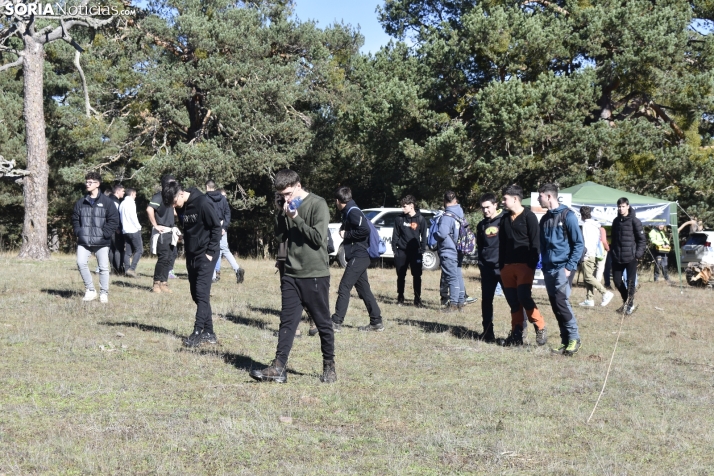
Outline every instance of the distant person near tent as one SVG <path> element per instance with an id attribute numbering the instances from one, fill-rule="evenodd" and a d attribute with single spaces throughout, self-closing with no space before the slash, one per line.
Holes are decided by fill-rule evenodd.
<path id="1" fill-rule="evenodd" d="M 613 280 L 622 297 L 623 304 L 616 312 L 624 312 L 629 315 L 633 313 L 637 307 L 633 300 L 636 290 L 637 264 L 644 255 L 646 247 L 646 240 L 641 222 L 635 215 L 635 210 L 630 206 L 627 198 L 623 197 L 617 200 L 618 214 L 612 224 L 612 242 L 611 246 L 613 274 Z M 626 269 L 628 284 L 623 283 L 623 273 Z"/>
<path id="2" fill-rule="evenodd" d="M 662 273 L 665 281 L 669 281 L 668 266 L 668 254 L 671 249 L 669 240 L 665 232 L 665 225 L 660 225 L 648 232 L 650 241 L 654 247 L 655 266 L 654 269 L 654 281 L 657 282 L 659 278 L 660 273 Z"/>

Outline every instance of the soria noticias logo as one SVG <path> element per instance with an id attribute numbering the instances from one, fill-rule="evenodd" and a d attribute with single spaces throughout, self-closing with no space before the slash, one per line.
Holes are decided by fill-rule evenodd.
<path id="1" fill-rule="evenodd" d="M 24 3 L 8 4 L 4 5 L 3 13 L 8 16 L 18 15 L 19 16 L 34 15 L 39 17 L 46 16 L 107 16 L 116 15 L 129 16 L 136 15 L 136 11 L 132 9 L 123 10 L 115 6 L 101 5 L 71 5 L 56 3 L 55 4 L 38 2 L 36 3 Z"/>

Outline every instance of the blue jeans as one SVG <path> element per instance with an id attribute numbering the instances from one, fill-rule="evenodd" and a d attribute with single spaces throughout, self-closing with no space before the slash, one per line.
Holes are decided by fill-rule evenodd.
<path id="1" fill-rule="evenodd" d="M 215 271 L 219 271 L 220 271 L 221 267 L 221 258 L 225 257 L 229 262 L 234 272 L 238 271 L 239 267 L 229 248 L 227 237 L 227 233 L 223 233 L 220 243 L 220 253 L 218 259 L 216 260 Z M 214 277 L 214 280 L 216 276 L 214 271 L 213 279 Z"/>
<path id="2" fill-rule="evenodd" d="M 560 329 L 561 343 L 567 345 L 569 340 L 576 340 L 580 339 L 577 322 L 572 308 L 569 299 L 571 292 L 571 284 L 570 280 L 565 274 L 565 267 L 559 269 L 543 270 L 545 285 L 551 305 Z"/>
<path id="3" fill-rule="evenodd" d="M 440 263 L 442 272 L 449 287 L 450 300 L 454 304 L 464 304 L 465 300 L 465 287 L 462 272 L 462 262 L 463 256 L 460 252 L 457 258 L 451 257 L 440 257 Z"/>

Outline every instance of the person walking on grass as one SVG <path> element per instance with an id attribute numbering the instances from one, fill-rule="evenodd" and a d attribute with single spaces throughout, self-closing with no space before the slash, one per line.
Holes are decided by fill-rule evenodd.
<path id="1" fill-rule="evenodd" d="M 549 211 L 540 219 L 540 244 L 542 267 L 545 284 L 551 306 L 559 326 L 561 343 L 553 352 L 571 357 L 582 347 L 577 322 L 569 299 L 576 270 L 584 251 L 583 236 L 579 227 L 577 215 L 565 205 L 558 203 L 558 187 L 550 182 L 539 186 L 539 204 Z"/>
<path id="2" fill-rule="evenodd" d="M 665 225 L 659 225 L 648 233 L 650 241 L 654 246 L 655 267 L 654 268 L 654 282 L 658 281 L 660 273 L 662 273 L 665 281 L 669 281 L 668 268 L 668 254 L 670 250 L 670 242 L 665 232 Z"/>
<path id="3" fill-rule="evenodd" d="M 636 286 L 638 261 L 643 257 L 646 249 L 646 240 L 641 222 L 636 217 L 635 210 L 629 205 L 629 201 L 625 196 L 617 200 L 618 214 L 612 224 L 611 249 L 612 259 L 613 279 L 615 286 L 620 293 L 623 303 L 616 311 L 631 315 L 637 307 L 634 301 Z M 627 273 L 627 285 L 623 281 L 623 272 Z"/>
<path id="4" fill-rule="evenodd" d="M 607 306 L 614 296 L 614 294 L 606 289 L 596 277 L 596 267 L 603 264 L 601 260 L 598 265 L 597 251 L 599 247 L 604 250 L 601 245 L 602 237 L 602 228 L 599 222 L 593 219 L 591 215 L 591 207 L 584 206 L 580 208 L 581 218 L 583 222 L 582 231 L 585 249 L 585 258 L 582 263 L 582 268 L 586 289 L 586 299 L 578 305 L 585 307 L 595 307 L 594 290 L 600 291 L 602 298 L 601 306 Z"/>
<path id="5" fill-rule="evenodd" d="M 503 344 L 507 346 L 522 346 L 527 328 L 527 322 L 533 323 L 536 333 L 536 341 L 538 345 L 545 345 L 547 341 L 547 331 L 545 321 L 532 297 L 532 288 L 536 268 L 539 261 L 540 245 L 538 220 L 534 212 L 522 206 L 523 190 L 519 185 L 509 185 L 503 189 L 503 206 L 507 211 L 501 219 L 499 233 L 499 265 L 501 269 L 501 280 L 503 291 L 511 311 L 511 332 Z"/>
<path id="6" fill-rule="evenodd" d="M 184 345 L 188 347 L 197 347 L 203 344 L 217 344 L 217 339 L 213 328 L 212 313 L 210 301 L 211 280 L 214 268 L 214 263 L 220 252 L 221 224 L 213 206 L 208 198 L 196 188 L 189 188 L 184 191 L 179 182 L 172 178 L 164 183 L 162 191 L 162 204 L 169 209 L 177 208 L 182 209 L 184 246 L 191 296 L 197 307 L 193 332 L 184 341 Z"/>
<path id="7" fill-rule="evenodd" d="M 212 180 L 208 180 L 205 185 L 207 190 L 206 194 L 215 208 L 221 222 L 222 230 L 222 234 L 220 246 L 220 254 L 215 264 L 215 270 L 213 276 L 213 283 L 220 280 L 221 259 L 225 257 L 231 266 L 236 276 L 237 283 L 240 284 L 244 281 L 245 270 L 239 266 L 230 250 L 228 243 L 228 231 L 231 219 L 231 213 L 230 208 L 223 190 L 216 190 L 216 183 Z"/>
<path id="8" fill-rule="evenodd" d="M 122 273 L 125 253 L 125 242 L 121 226 L 119 226 L 111 239 L 111 244 L 109 250 L 109 258 L 112 272 L 116 273 L 117 275 Z M 125 195 L 125 188 L 122 184 L 118 183 L 112 186 L 112 192 L 109 197 L 115 205 L 118 210 Z"/>
<path id="9" fill-rule="evenodd" d="M 100 298 L 100 303 L 108 303 L 109 277 L 109 249 L 112 237 L 120 225 L 119 213 L 113 201 L 105 195 L 100 193 L 101 177 L 97 172 L 90 172 L 85 175 L 85 182 L 87 194 L 75 203 L 72 215 L 72 225 L 77 241 L 77 265 L 85 286 L 85 295 L 82 301 L 91 301 L 96 299 L 97 295 L 88 265 L 89 256 L 94 252 L 99 266 Z"/>
<path id="10" fill-rule="evenodd" d="M 456 195 L 453 191 L 449 190 L 444 193 L 443 201 L 445 210 L 439 219 L 438 228 L 434 233 L 434 237 L 437 243 L 437 249 L 440 261 L 442 274 L 449 287 L 449 303 L 440 311 L 446 313 L 461 312 L 465 304 L 465 288 L 462 271 L 463 253 L 459 252 L 456 247 L 460 225 L 458 219 L 463 221 L 464 213 L 458 202 Z"/>
<path id="11" fill-rule="evenodd" d="M 411 195 L 407 195 L 400 201 L 403 213 L 396 218 L 392 236 L 392 246 L 394 253 L 394 261 L 397 274 L 397 305 L 403 305 L 407 269 L 410 269 L 413 282 L 414 298 L 414 306 L 419 307 L 424 307 L 421 298 L 422 270 L 422 259 L 426 248 L 428 227 L 426 221 L 416 206 L 416 199 Z"/>
<path id="12" fill-rule="evenodd" d="M 327 249 L 330 214 L 327 202 L 322 198 L 303 189 L 298 174 L 289 168 L 278 172 L 275 177 L 274 187 L 279 196 L 276 204 L 279 208 L 275 223 L 276 240 L 280 243 L 287 243 L 287 251 L 283 266 L 284 272 L 281 278 L 281 309 L 277 348 L 275 358 L 267 368 L 250 370 L 250 376 L 258 381 L 287 382 L 287 367 L 288 359 L 304 308 L 308 309 L 318 329 L 323 359 L 323 372 L 320 378 L 321 382 L 330 383 L 337 381 L 334 357 L 334 331 L 329 312 L 329 260 Z"/>
<path id="13" fill-rule="evenodd" d="M 162 196 L 162 191 L 153 195 L 146 210 L 150 222 L 152 226 L 151 247 L 157 256 L 157 261 L 154 272 L 154 281 L 152 289 L 152 293 L 173 293 L 167 285 L 169 269 L 172 269 L 172 257 L 176 246 L 172 244 L 173 238 L 172 230 L 175 225 L 175 214 L 173 204 L 165 205 Z M 167 176 L 162 179 L 162 189 L 168 181 L 174 180 L 172 176 Z"/>
<path id="14" fill-rule="evenodd" d="M 143 252 L 143 245 L 141 233 L 141 226 L 137 215 L 135 199 L 136 199 L 136 190 L 132 188 L 127 188 L 125 197 L 120 205 L 119 210 L 125 245 L 125 259 L 124 263 L 125 275 L 131 277 L 136 277 L 136 269 Z"/>
<path id="15" fill-rule="evenodd" d="M 358 295 L 366 306 L 370 320 L 369 325 L 357 327 L 361 331 L 367 331 L 382 332 L 384 328 L 380 309 L 373 294 L 369 283 L 367 270 L 371 262 L 368 251 L 370 234 L 370 229 L 368 220 L 352 199 L 351 189 L 346 186 L 340 186 L 335 193 L 335 198 L 337 209 L 342 212 L 342 224 L 339 233 L 342 238 L 347 264 L 338 288 L 338 296 L 334 313 L 331 317 L 335 332 L 340 332 L 348 309 L 352 287 L 356 288 Z"/>
<path id="16" fill-rule="evenodd" d="M 494 315 L 493 302 L 496 291 L 501 281 L 499 262 L 499 238 L 500 224 L 504 213 L 498 207 L 498 202 L 494 194 L 486 193 L 481 196 L 479 201 L 484 218 L 476 227 L 476 236 L 478 252 L 478 266 L 480 271 L 482 296 L 481 300 L 483 332 L 481 339 L 487 342 L 496 342 L 493 328 L 493 321 Z"/>

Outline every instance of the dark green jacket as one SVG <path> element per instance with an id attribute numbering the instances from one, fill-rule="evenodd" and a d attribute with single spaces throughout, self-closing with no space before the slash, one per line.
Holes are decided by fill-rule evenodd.
<path id="1" fill-rule="evenodd" d="M 313 278 L 329 276 L 329 260 L 327 251 L 328 233 L 328 225 L 330 218 L 329 208 L 325 200 L 317 195 L 309 193 L 298 207 L 298 216 L 294 219 L 288 218 L 281 209 L 276 218 L 275 229 L 276 238 L 280 243 L 288 239 L 288 253 L 285 265 L 285 275 L 297 278 Z"/>

